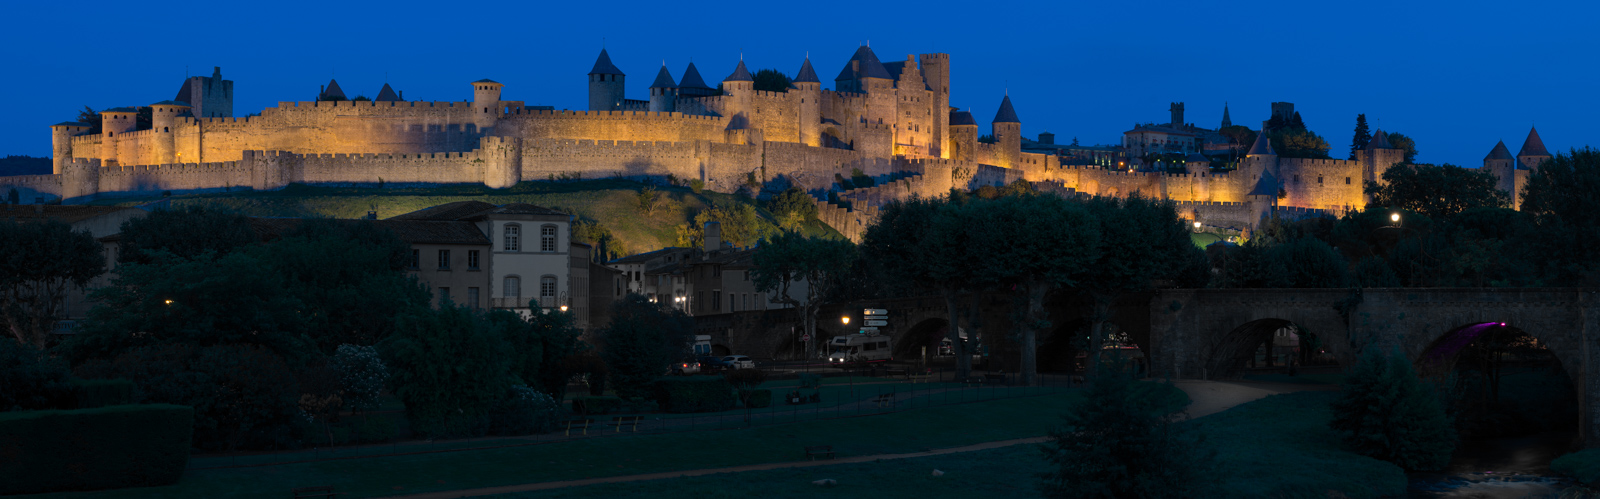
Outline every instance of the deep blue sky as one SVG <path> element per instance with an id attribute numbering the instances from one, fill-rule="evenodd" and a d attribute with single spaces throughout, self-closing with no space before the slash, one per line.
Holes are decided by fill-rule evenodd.
<path id="1" fill-rule="evenodd" d="M 1187 102 L 1187 121 L 1215 128 L 1228 101 L 1234 123 L 1254 126 L 1267 117 L 1270 101 L 1293 101 L 1310 128 L 1329 139 L 1334 157 L 1346 156 L 1356 113 L 1365 113 L 1379 127 L 1415 137 L 1422 161 L 1476 166 L 1500 138 L 1515 152 L 1534 123 L 1552 152 L 1599 143 L 1600 40 L 1592 34 L 1600 2 L 1276 2 L 1120 2 L 1027 4 L 999 2 L 712 2 L 690 9 L 680 2 L 441 2 L 437 3 L 221 2 L 154 4 L 135 2 L 13 2 L 3 8 L 11 22 L 0 33 L 6 71 L 0 86 L 9 97 L 8 118 L 0 122 L 0 154 L 49 155 L 49 124 L 75 118 L 78 109 L 142 105 L 173 98 L 185 74 L 209 74 L 214 65 L 236 83 L 235 115 L 251 114 L 279 101 L 308 100 L 334 75 L 348 94 L 374 96 L 386 79 L 411 100 L 467 100 L 471 81 L 489 77 L 507 85 L 503 98 L 576 110 L 586 107 L 586 75 L 604 41 L 617 65 L 628 74 L 628 98 L 647 98 L 647 87 L 664 59 L 676 78 L 691 57 L 712 84 L 730 73 L 742 52 L 752 71 L 771 67 L 793 75 L 808 51 L 826 88 L 858 44 L 867 41 L 886 62 L 924 51 L 952 54 L 952 105 L 971 109 L 985 128 L 1008 88 L 1028 137 L 1048 129 L 1064 142 L 1115 143 L 1134 122 L 1166 121 L 1168 102 Z"/>

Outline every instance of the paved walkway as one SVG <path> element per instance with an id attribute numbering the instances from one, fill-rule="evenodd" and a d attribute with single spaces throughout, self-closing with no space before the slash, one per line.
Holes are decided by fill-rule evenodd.
<path id="1" fill-rule="evenodd" d="M 447 499 L 493 495 L 612 483 L 620 483 L 726 473 L 821 466 L 923 457 L 1000 448 L 1016 445 L 1044 443 L 1049 437 L 1026 438 L 989 442 L 967 446 L 899 454 L 887 454 L 847 457 L 834 460 L 780 462 L 721 468 L 689 470 L 564 481 L 557 481 L 397 496 L 394 499 Z M 1189 418 L 1198 418 L 1224 411 L 1235 406 L 1275 394 L 1309 390 L 1329 390 L 1337 388 L 1325 385 L 1303 385 L 1272 383 L 1204 381 L 1200 380 L 1175 380 L 1174 385 L 1189 395 L 1192 401 L 1187 412 Z"/>

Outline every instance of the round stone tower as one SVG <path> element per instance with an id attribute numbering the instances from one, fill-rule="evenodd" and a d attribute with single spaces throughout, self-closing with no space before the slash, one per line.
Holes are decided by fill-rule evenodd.
<path id="1" fill-rule="evenodd" d="M 792 82 L 794 88 L 791 92 L 796 93 L 799 98 L 797 114 L 799 137 L 801 142 L 809 146 L 816 147 L 820 145 L 821 131 L 820 111 L 821 107 L 821 88 L 819 79 L 807 56 Z"/>
<path id="2" fill-rule="evenodd" d="M 648 111 L 653 112 L 674 112 L 678 93 L 677 85 L 663 61 L 662 66 L 650 88 L 650 97 Z"/>
<path id="3" fill-rule="evenodd" d="M 101 113 L 102 127 L 102 140 L 100 154 L 104 166 L 115 166 L 124 164 L 121 157 L 124 152 L 118 147 L 119 135 L 136 130 L 136 124 L 137 110 L 133 108 L 121 107 L 107 110 Z M 130 150 L 126 152 L 130 161 L 138 151 Z"/>
<path id="4" fill-rule="evenodd" d="M 74 122 L 63 122 L 51 126 L 52 140 L 52 173 L 58 175 L 62 173 L 65 165 L 71 162 L 73 155 L 71 141 L 72 137 L 83 133 L 91 128 L 89 124 Z"/>
<path id="5" fill-rule="evenodd" d="M 482 79 L 472 83 L 474 90 L 474 122 L 480 131 L 494 126 L 500 115 L 500 104 L 503 85 L 490 79 Z"/>
<path id="6" fill-rule="evenodd" d="M 610 111 L 620 109 L 624 99 L 625 74 L 612 63 L 606 50 L 602 49 L 592 69 L 588 75 L 589 81 L 589 111 Z"/>
<path id="7" fill-rule="evenodd" d="M 178 117 L 188 113 L 191 108 L 187 103 L 169 100 L 159 102 L 151 105 L 152 128 L 151 132 L 154 138 L 154 164 L 171 164 L 180 162 L 175 153 L 175 128 Z"/>

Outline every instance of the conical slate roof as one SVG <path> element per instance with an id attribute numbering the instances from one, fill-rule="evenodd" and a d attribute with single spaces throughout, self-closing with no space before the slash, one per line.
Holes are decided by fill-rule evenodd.
<path id="1" fill-rule="evenodd" d="M 616 75 L 626 75 L 622 71 L 613 64 L 606 50 L 602 49 L 592 69 L 588 74 L 591 75 L 599 74 Z"/>
<path id="2" fill-rule="evenodd" d="M 685 71 L 683 77 L 680 81 L 679 88 L 711 89 L 704 81 L 693 62 L 690 62 Z"/>
<path id="3" fill-rule="evenodd" d="M 76 122 L 64 122 L 51 125 L 51 127 L 63 126 L 80 127 L 90 127 L 91 125 L 86 123 Z"/>
<path id="4" fill-rule="evenodd" d="M 667 67 L 663 64 L 656 78 L 649 88 L 676 88 L 676 85 Z"/>
<path id="5" fill-rule="evenodd" d="M 171 100 L 166 100 L 152 104 L 152 106 L 162 105 L 169 106 L 173 106 L 192 107 L 186 102 L 177 101 Z"/>
<path id="6" fill-rule="evenodd" d="M 1499 141 L 1497 144 L 1485 158 L 1485 161 L 1492 160 L 1510 160 L 1514 159 L 1505 145 L 1503 141 Z"/>
<path id="7" fill-rule="evenodd" d="M 1211 160 L 1205 156 L 1197 152 L 1192 152 L 1185 158 L 1185 162 L 1210 162 Z"/>
<path id="8" fill-rule="evenodd" d="M 474 83 L 483 83 L 500 84 L 500 83 L 491 79 L 481 79 L 473 82 Z"/>
<path id="9" fill-rule="evenodd" d="M 1366 150 L 1381 149 L 1393 149 L 1395 148 L 1388 139 L 1388 135 L 1379 128 L 1373 135 L 1373 136 L 1365 148 Z"/>
<path id="10" fill-rule="evenodd" d="M 335 79 L 330 79 L 330 81 L 319 96 L 319 100 L 349 100 L 337 83 Z"/>
<path id="11" fill-rule="evenodd" d="M 1274 155 L 1276 154 L 1272 148 L 1264 125 L 1247 155 Z"/>
<path id="12" fill-rule="evenodd" d="M 1537 132 L 1536 128 L 1531 128 L 1528 136 L 1517 156 L 1551 156 L 1546 148 Z"/>
<path id="13" fill-rule="evenodd" d="M 998 111 L 991 123 L 1020 123 L 1020 119 L 1018 118 L 1008 95 L 1006 95 L 1003 99 Z"/>
<path id="14" fill-rule="evenodd" d="M 971 113 L 966 111 L 952 111 L 949 116 L 949 125 L 954 126 L 967 125 L 976 126 L 977 124 Z"/>
<path id="15" fill-rule="evenodd" d="M 733 73 L 727 77 L 722 81 L 753 81 L 753 79 L 742 59 L 741 58 Z"/>
<path id="16" fill-rule="evenodd" d="M 820 83 L 820 82 L 807 56 L 804 61 L 801 68 L 792 82 L 798 83 L 803 82 L 809 82 Z"/>
<path id="17" fill-rule="evenodd" d="M 374 101 L 382 102 L 395 101 L 399 101 L 401 100 L 398 95 L 389 84 L 385 83 L 378 94 Z"/>
<path id="18" fill-rule="evenodd" d="M 850 80 L 860 78 L 873 78 L 894 79 L 868 46 L 862 45 L 845 65 L 836 81 L 843 80 Z"/>
<path id="19" fill-rule="evenodd" d="M 1251 196 L 1255 196 L 1259 195 L 1276 197 L 1280 189 L 1279 180 L 1272 174 L 1270 170 L 1263 170 L 1261 177 L 1253 188 L 1247 195 Z"/>

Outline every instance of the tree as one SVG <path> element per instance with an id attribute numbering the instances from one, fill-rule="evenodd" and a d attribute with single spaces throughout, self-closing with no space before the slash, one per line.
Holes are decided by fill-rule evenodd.
<path id="1" fill-rule="evenodd" d="M 1600 285 L 1600 247 L 1592 243 L 1600 239 L 1600 222 L 1593 215 L 1600 206 L 1600 150 L 1587 148 L 1558 155 L 1542 164 L 1528 179 L 1521 209 L 1536 216 L 1537 228 L 1534 244 L 1541 259 L 1544 274 L 1550 277 L 1550 285 L 1566 285 L 1577 284 L 1588 286 Z"/>
<path id="2" fill-rule="evenodd" d="M 1285 127 L 1268 131 L 1268 137 L 1277 155 L 1284 158 L 1304 158 L 1329 159 L 1328 152 L 1331 147 L 1325 139 L 1313 132 L 1303 128 Z"/>
<path id="3" fill-rule="evenodd" d="M 1397 351 L 1385 355 L 1375 348 L 1364 354 L 1357 366 L 1348 373 L 1342 386 L 1344 395 L 1331 405 L 1334 417 L 1329 425 L 1355 452 L 1394 463 L 1408 470 L 1423 471 L 1439 470 L 1447 464 L 1456 446 L 1456 434 L 1436 394 L 1422 383 L 1413 369 L 1410 361 Z"/>
<path id="4" fill-rule="evenodd" d="M 815 199 L 797 186 L 792 186 L 771 199 L 768 204 L 768 209 L 780 223 L 780 230 L 798 230 L 803 224 L 808 223 L 816 219 L 818 212 Z"/>
<path id="5" fill-rule="evenodd" d="M 342 397 L 345 406 L 355 411 L 369 411 L 377 409 L 381 392 L 390 377 L 387 366 L 383 362 L 377 349 L 371 346 L 347 345 L 339 345 L 331 364 L 338 372 Z"/>
<path id="6" fill-rule="evenodd" d="M 722 240 L 739 247 L 751 247 L 773 230 L 773 225 L 761 216 L 754 206 L 746 203 L 736 203 L 731 206 L 714 206 L 695 215 L 693 232 L 698 232 L 707 223 L 713 221 L 719 222 Z M 697 234 L 692 238 L 697 240 L 704 235 Z"/>
<path id="7" fill-rule="evenodd" d="M 1306 237 L 1275 246 L 1269 252 L 1270 257 L 1277 261 L 1277 268 L 1284 269 L 1282 287 L 1297 288 L 1339 288 L 1349 286 L 1350 278 L 1347 260 L 1324 241 L 1314 238 Z"/>
<path id="8" fill-rule="evenodd" d="M 1368 181 L 1363 190 L 1372 198 L 1372 205 L 1404 209 L 1417 212 L 1432 218 L 1442 219 L 1450 217 L 1466 209 L 1478 207 L 1503 207 L 1509 204 L 1508 195 L 1497 187 L 1498 180 L 1491 172 L 1479 169 L 1467 169 L 1449 164 L 1436 166 L 1399 164 L 1391 167 L 1382 174 L 1383 184 Z"/>
<path id="9" fill-rule="evenodd" d="M 1085 401 L 1063 416 L 1064 424 L 1053 431 L 1043 450 L 1053 470 L 1042 475 L 1041 492 L 1045 497 L 1094 499 L 1117 498 L 1169 498 L 1214 497 L 1215 451 L 1203 451 L 1203 439 L 1178 421 L 1185 404 L 1172 404 L 1133 382 L 1131 374 L 1118 369 L 1110 369 L 1090 386 Z"/>
<path id="10" fill-rule="evenodd" d="M 562 398 L 567 382 L 577 371 L 570 368 L 564 360 L 588 350 L 589 346 L 579 339 L 583 331 L 576 326 L 576 318 L 573 313 L 530 306 L 531 313 L 526 317 L 507 310 L 493 310 L 488 313 L 488 320 L 502 327 L 507 341 L 513 349 L 510 372 L 526 385 L 558 399 Z"/>
<path id="11" fill-rule="evenodd" d="M 1022 350 L 1020 371 L 1024 385 L 1035 385 L 1037 370 L 1037 339 L 1040 330 L 1049 331 L 1050 323 L 1043 301 L 1047 294 L 1058 288 L 1076 286 L 1087 272 L 1086 266 L 1095 264 L 1101 257 L 1100 228 L 1088 211 L 1057 196 L 1010 195 L 994 201 L 976 201 L 960 206 L 957 214 L 971 233 L 974 252 L 986 256 L 973 263 L 972 281 L 1014 286 L 1025 298 L 1025 320 L 1018 322 Z"/>
<path id="12" fill-rule="evenodd" d="M 1158 279 L 1175 277 L 1187 263 L 1199 260 L 1193 253 L 1201 251 L 1192 244 L 1183 220 L 1179 219 L 1172 203 L 1148 199 L 1136 195 L 1125 199 L 1095 197 L 1084 203 L 1099 224 L 1102 246 L 1108 249 L 1099 263 L 1088 267 L 1088 272 L 1080 278 L 1081 287 L 1093 300 L 1093 313 L 1090 340 L 1090 367 L 1100 366 L 1099 358 L 1103 348 L 1105 323 L 1110 317 L 1112 304 L 1121 296 L 1151 290 Z"/>
<path id="13" fill-rule="evenodd" d="M 935 290 L 945 299 L 948 315 L 947 338 L 952 342 L 958 375 L 963 378 L 970 374 L 970 359 L 965 342 L 960 336 L 957 301 L 961 292 L 971 288 L 972 266 L 980 259 L 972 249 L 971 236 L 955 206 L 970 201 L 953 191 L 951 197 L 943 199 L 916 198 L 893 201 L 882 208 L 877 223 L 867 228 L 862 238 L 861 251 L 883 274 L 923 289 Z"/>
<path id="14" fill-rule="evenodd" d="M 1417 154 L 1417 150 L 1414 140 L 1405 135 L 1395 132 L 1387 132 L 1386 135 L 1391 145 L 1396 149 L 1404 150 L 1402 163 L 1413 163 Z"/>
<path id="15" fill-rule="evenodd" d="M 118 261 L 122 263 L 135 262 L 148 264 L 154 251 L 165 250 L 181 258 L 192 259 L 208 251 L 220 256 L 242 247 L 257 243 L 258 237 L 246 216 L 198 206 L 179 209 L 155 211 L 144 217 L 131 219 L 123 223 L 120 230 Z"/>
<path id="16" fill-rule="evenodd" d="M 1364 114 L 1358 114 L 1350 152 L 1348 159 L 1353 161 L 1357 159 L 1357 152 L 1365 148 L 1371 139 L 1371 136 L 1366 118 Z"/>
<path id="17" fill-rule="evenodd" d="M 74 388 L 70 381 L 70 375 L 65 365 L 47 355 L 42 351 L 27 344 L 0 337 L 0 412 L 15 410 L 39 410 L 60 408 L 70 400 Z"/>
<path id="18" fill-rule="evenodd" d="M 792 81 L 787 75 L 780 71 L 775 69 L 762 69 L 753 74 L 753 89 L 758 91 L 781 92 L 787 92 L 791 85 Z"/>
<path id="19" fill-rule="evenodd" d="M 771 302 L 792 305 L 800 311 L 806 335 L 816 341 L 816 316 L 828 292 L 842 283 L 858 256 L 857 246 L 847 240 L 804 236 L 797 232 L 787 231 L 765 240 L 753 258 L 754 267 L 750 272 L 750 278 L 757 290 L 768 293 L 777 292 Z M 804 282 L 804 296 L 797 298 L 791 291 L 791 287 Z"/>
<path id="20" fill-rule="evenodd" d="M 0 316 L 4 317 L 8 335 L 19 342 L 41 347 L 47 346 L 56 323 L 65 314 L 65 298 L 73 287 L 81 289 L 93 278 L 103 273 L 105 269 L 101 246 L 89 232 L 75 232 L 69 224 L 54 220 L 28 221 L 20 222 L 13 219 L 0 221 L 0 270 Z"/>
<path id="21" fill-rule="evenodd" d="M 693 332 L 693 321 L 680 310 L 652 302 L 637 293 L 631 293 L 614 303 L 611 323 L 598 334 L 603 345 L 601 350 L 612 386 L 618 396 L 625 398 L 650 396 L 652 383 L 670 370 L 671 363 L 687 355 L 689 350 Z"/>
<path id="22" fill-rule="evenodd" d="M 427 436 L 455 437 L 483 435 L 488 429 L 490 412 L 502 399 L 513 384 L 509 371 L 511 360 L 501 329 L 471 309 L 446 303 L 437 310 L 418 310 L 402 318 L 400 328 L 380 346 L 392 371 L 394 392 L 405 404 L 407 415 L 416 433 Z"/>

